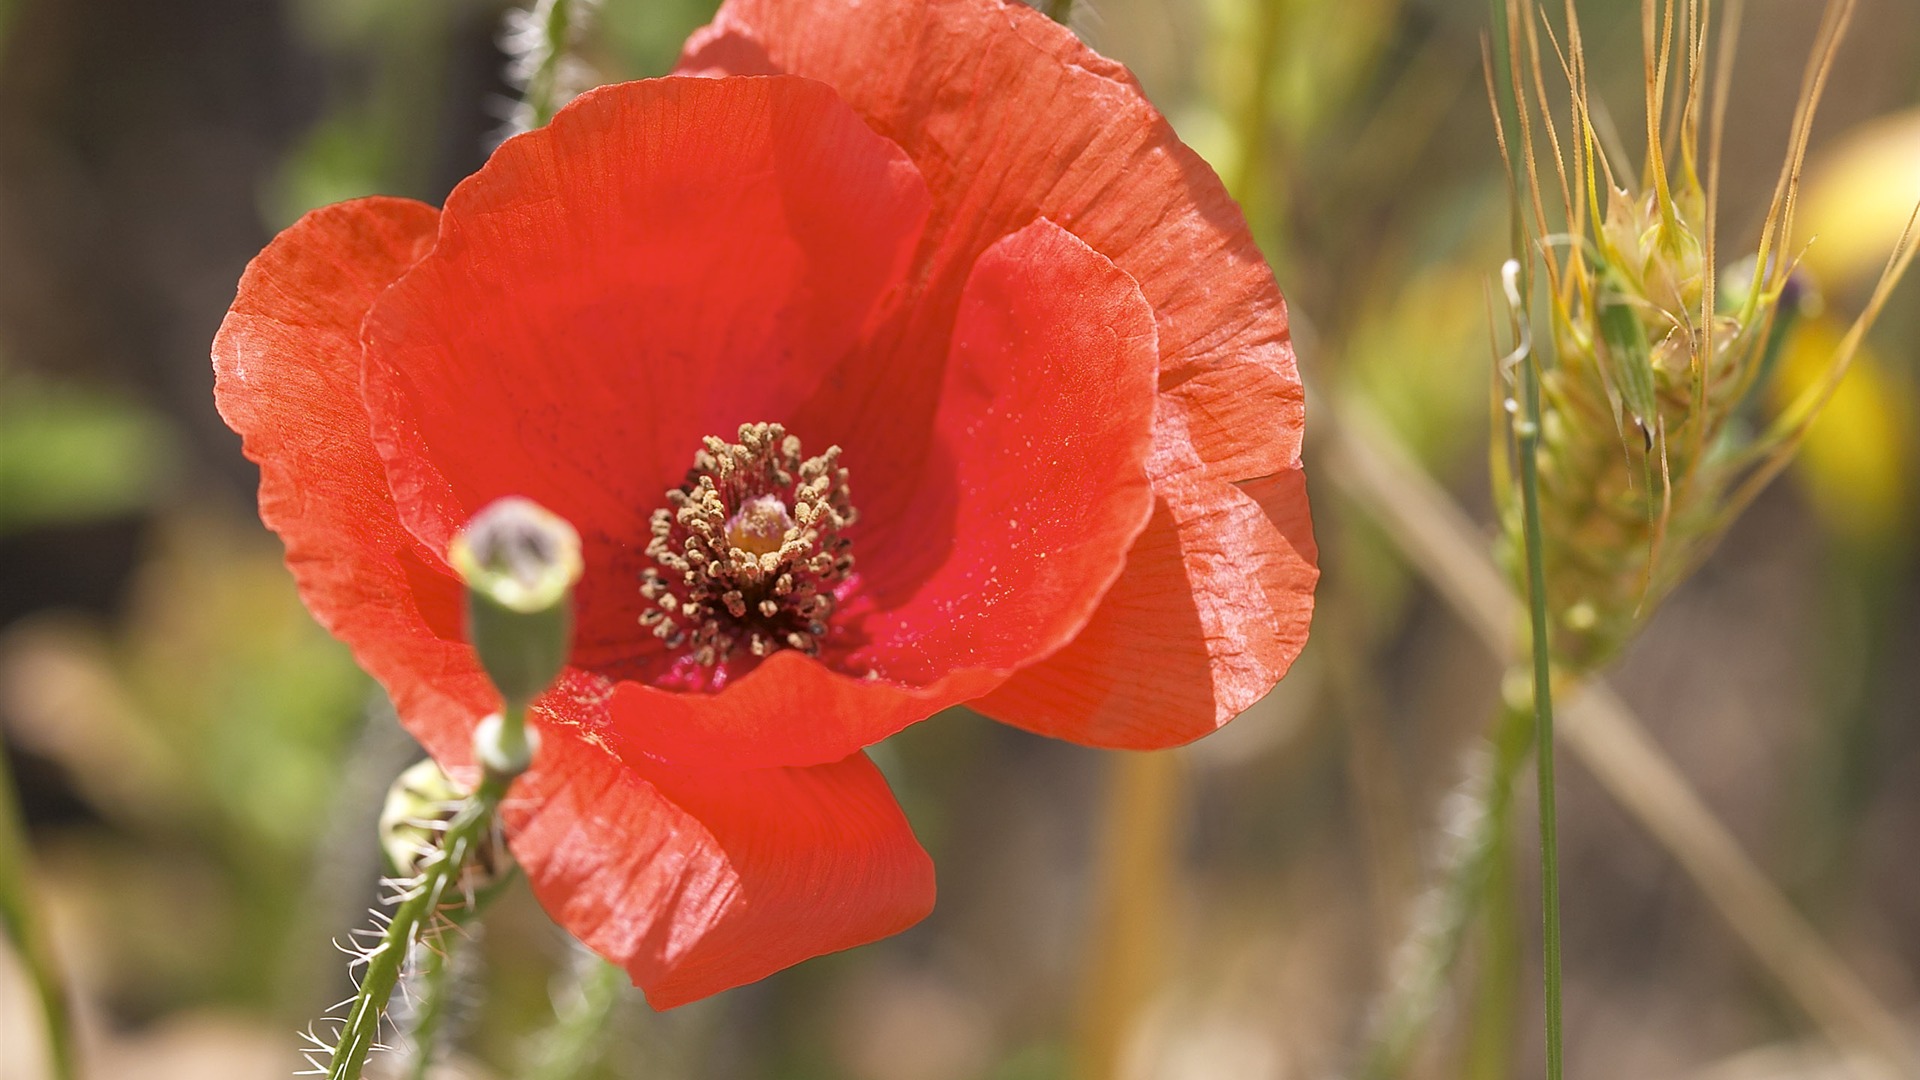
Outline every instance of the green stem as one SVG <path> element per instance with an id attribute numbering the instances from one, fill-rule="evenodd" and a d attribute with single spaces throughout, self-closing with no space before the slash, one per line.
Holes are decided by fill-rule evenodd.
<path id="1" fill-rule="evenodd" d="M 453 981 L 452 937 L 447 935 L 434 947 L 425 942 L 417 942 L 414 947 L 416 970 L 409 983 L 416 1002 L 408 1037 L 413 1051 L 408 1070 L 409 1080 L 428 1080 L 439 1049 L 441 1033 L 450 1005 Z"/>
<path id="2" fill-rule="evenodd" d="M 1464 1080 L 1504 1080 L 1514 1075 L 1512 1062 L 1518 994 L 1521 983 L 1520 917 L 1515 900 L 1515 857 L 1509 829 L 1497 834 L 1490 856 L 1485 897 L 1480 914 L 1478 964 L 1465 1061 L 1461 1074 Z M 1525 717 L 1530 732 L 1531 715 Z"/>
<path id="3" fill-rule="evenodd" d="M 368 1054 L 376 1042 L 382 1017 L 412 948 L 456 890 L 471 851 L 491 828 L 501 791 L 488 792 L 486 785 L 468 799 L 446 829 L 442 857 L 433 860 L 410 886 L 377 945 L 369 951 L 366 967 L 335 1043 L 327 1080 L 360 1080 Z"/>
<path id="4" fill-rule="evenodd" d="M 332 1046 L 327 1080 L 360 1080 L 368 1056 L 378 1040 L 379 1028 L 394 989 L 417 942 L 436 929 L 436 921 L 448 907 L 464 908 L 468 899 L 460 893 L 462 878 L 473 856 L 494 829 L 498 807 L 517 773 L 490 768 L 484 768 L 479 786 L 461 804 L 442 834 L 436 854 L 425 863 L 418 877 L 408 884 L 378 943 L 366 953 L 366 966 Z M 524 709 L 510 709 L 501 722 L 509 741 L 524 730 Z"/>
<path id="5" fill-rule="evenodd" d="M 73 1080 L 78 1074 L 65 984 L 33 899 L 29 867 L 29 849 L 5 744 L 0 741 L 0 923 L 22 959 L 41 1006 L 53 1080 Z"/>
<path id="6" fill-rule="evenodd" d="M 584 951 L 564 999 L 556 1001 L 554 1024 L 534 1043 L 528 1064 L 520 1074 L 524 1080 L 580 1080 L 604 1059 L 609 1024 L 624 993 L 631 984 L 625 970 Z"/>
<path id="7" fill-rule="evenodd" d="M 1042 0 L 1041 9 L 1048 17 L 1063 25 L 1069 24 L 1075 0 Z"/>
<path id="8" fill-rule="evenodd" d="M 1539 492 L 1539 446 L 1542 414 L 1539 355 L 1529 352 L 1518 362 L 1522 413 L 1513 424 L 1521 497 L 1530 630 L 1541 858 L 1546 1067 L 1547 1080 L 1561 1080 L 1563 1069 L 1562 971 L 1551 657 Z M 1513 254 L 1519 265 L 1518 306 L 1514 313 L 1516 339 L 1525 340 L 1525 322 L 1530 319 L 1532 242 L 1520 196 L 1528 183 L 1525 166 L 1532 149 L 1525 144 L 1519 101 L 1520 72 L 1513 54 L 1507 0 L 1490 0 L 1493 17 L 1493 58 L 1497 107 L 1509 144 L 1510 220 Z M 1531 5 L 1522 8 L 1531 19 Z"/>
<path id="9" fill-rule="evenodd" d="M 548 123 L 558 109 L 558 84 L 561 67 L 568 52 L 572 25 L 572 0 L 550 0 L 542 30 L 543 43 L 540 63 L 528 80 L 524 100 L 531 112 L 531 128 L 538 128 Z"/>
<path id="10" fill-rule="evenodd" d="M 1382 1002 L 1372 1044 L 1357 1075 L 1367 1080 L 1390 1080 L 1403 1074 L 1440 1001 L 1443 988 L 1483 902 L 1511 824 L 1512 790 L 1531 746 L 1532 716 L 1526 708 L 1504 707 L 1492 740 L 1492 760 L 1473 776 L 1457 797 L 1450 797 L 1444 805 L 1461 808 L 1448 816 L 1444 831 L 1451 839 L 1442 856 L 1438 885 L 1417 902 L 1408 939 L 1397 950 L 1386 999 Z"/>
<path id="11" fill-rule="evenodd" d="M 1245 39 L 1252 75 L 1239 109 L 1236 137 L 1241 155 L 1228 187 L 1268 252 L 1284 257 L 1290 253 L 1289 237 L 1284 233 L 1285 217 L 1284 211 L 1285 198 L 1276 198 L 1275 183 L 1284 177 L 1269 170 L 1268 137 L 1272 125 L 1271 106 L 1274 82 L 1284 66 L 1276 60 L 1288 30 L 1288 0 L 1262 0 L 1256 5 L 1254 31 Z"/>
<path id="12" fill-rule="evenodd" d="M 1540 837 L 1547 1070 L 1548 1080 L 1560 1080 L 1563 1071 L 1562 970 L 1555 767 L 1554 724 L 1542 533 L 1538 488 L 1538 449 L 1541 407 L 1537 373 L 1531 360 L 1521 363 L 1526 416 L 1517 429 L 1529 593 Z"/>

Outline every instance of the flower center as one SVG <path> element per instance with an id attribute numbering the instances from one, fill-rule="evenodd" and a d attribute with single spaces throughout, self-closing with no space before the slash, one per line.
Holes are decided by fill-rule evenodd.
<path id="1" fill-rule="evenodd" d="M 643 571 L 641 593 L 654 604 L 639 619 L 672 649 L 685 649 L 701 666 L 716 667 L 742 647 L 758 658 L 784 647 L 815 655 L 837 601 L 836 589 L 851 575 L 854 561 L 842 532 L 858 518 L 849 498 L 847 470 L 838 466 L 839 446 L 803 459 L 800 441 L 777 423 L 742 424 L 735 444 L 707 435 L 682 486 L 666 493 L 667 506 L 654 511 L 647 553 L 657 564 Z"/>

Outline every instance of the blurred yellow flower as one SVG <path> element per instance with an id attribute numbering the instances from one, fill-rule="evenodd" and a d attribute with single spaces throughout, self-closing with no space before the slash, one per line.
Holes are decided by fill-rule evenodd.
<path id="1" fill-rule="evenodd" d="M 1918 415 L 1911 383 L 1890 372 L 1879 357 L 1864 345 L 1811 427 L 1800 448 L 1795 470 L 1812 505 L 1830 529 L 1851 542 L 1877 547 L 1900 540 L 1912 521 L 1920 478 L 1914 475 L 1915 454 L 1913 425 Z M 1829 374 L 1830 362 L 1847 328 L 1829 316 L 1807 322 L 1791 339 L 1770 396 L 1781 410 Z M 1920 125 L 1913 129 L 1915 149 L 1920 149 Z"/>
<path id="2" fill-rule="evenodd" d="M 1885 267 L 1891 238 L 1899 236 L 1920 200 L 1920 106 L 1860 125 L 1821 156 L 1808 173 L 1800 214 L 1799 241 L 1805 246 L 1803 267 L 1832 287 L 1871 280 Z"/>

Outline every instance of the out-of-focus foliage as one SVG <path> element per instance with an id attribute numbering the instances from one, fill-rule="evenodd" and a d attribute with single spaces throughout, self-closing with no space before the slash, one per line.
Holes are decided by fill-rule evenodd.
<path id="1" fill-rule="evenodd" d="M 1463 266 L 1445 263 L 1427 266 L 1392 293 L 1380 290 L 1388 299 L 1358 321 L 1346 350 L 1348 377 L 1424 460 L 1442 463 L 1460 461 L 1485 438 L 1484 423 L 1489 398 L 1488 283 L 1484 274 Z"/>
<path id="2" fill-rule="evenodd" d="M 434 145 L 449 72 L 450 39 L 457 12 L 495 7 L 466 0 L 426 0 L 399 4 L 354 0 L 297 0 L 291 11 L 303 36 L 336 70 L 357 71 L 360 77 L 330 88 L 327 114 L 299 141 L 263 194 L 267 216 L 279 228 L 313 207 L 373 193 L 430 197 L 434 160 L 420 148 Z"/>
<path id="3" fill-rule="evenodd" d="M 440 180 L 434 150 L 443 148 L 449 90 L 463 85 L 479 97 L 494 123 L 493 139 L 505 136 L 512 89 L 502 78 L 473 82 L 456 78 L 455 49 L 498 23 L 507 6 L 497 0 L 421 0 L 402 4 L 364 0 L 291 0 L 291 10 L 301 34 L 337 75 L 325 115 L 302 138 L 262 194 L 267 216 L 277 226 L 286 225 L 308 209 L 375 192 L 429 198 Z M 606 80 L 664 74 L 672 65 L 687 34 L 707 18 L 713 5 L 705 0 L 606 0 L 593 7 L 582 59 Z"/>
<path id="4" fill-rule="evenodd" d="M 121 626 L 107 633 L 79 619 L 48 617 L 19 624 L 0 636 L 0 677 L 9 736 L 28 752 L 61 768 L 108 830 L 58 854 L 55 862 L 90 886 L 75 898 L 106 937 L 94 945 L 114 996 L 152 1009 L 205 998 L 242 1002 L 274 999 L 285 992 L 289 961 L 305 960 L 316 912 L 307 906 L 311 857 L 340 787 L 343 750 L 359 725 L 367 684 L 340 646 L 312 624 L 290 590 L 275 544 L 224 516 L 175 510 L 161 524 Z"/>
<path id="5" fill-rule="evenodd" d="M 0 535 L 39 526 L 87 521 L 135 512 L 151 505 L 163 494 L 177 457 L 172 434 L 161 417 L 129 395 L 35 376 L 0 366 Z"/>
<path id="6" fill-rule="evenodd" d="M 705 0 L 601 0 L 594 17 L 603 29 L 599 37 L 605 56 L 601 63 L 613 77 L 645 77 L 665 74 L 677 59 L 682 45 L 691 31 L 706 21 L 716 5 Z"/>

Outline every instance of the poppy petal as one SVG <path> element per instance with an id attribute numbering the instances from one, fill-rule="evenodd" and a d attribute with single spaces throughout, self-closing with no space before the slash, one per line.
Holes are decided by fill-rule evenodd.
<path id="1" fill-rule="evenodd" d="M 906 514 L 860 538 L 861 610 L 844 612 L 852 633 L 830 638 L 819 661 L 783 650 L 715 695 L 676 693 L 629 681 L 617 688 L 612 710 L 648 751 L 672 760 L 744 767 L 832 762 L 944 707 L 977 697 L 1074 638 L 1126 564 L 1126 553 L 1148 518 L 1153 498 L 1146 471 L 1155 409 L 1155 338 L 1151 313 L 1130 277 L 1063 229 L 1043 219 L 1004 239 L 981 256 L 968 283 L 953 336 L 929 462 Z"/>
<path id="2" fill-rule="evenodd" d="M 935 888 L 933 868 L 876 767 L 862 754 L 812 768 L 690 774 L 623 760 L 578 732 L 549 724 L 536 771 L 524 779 L 505 808 L 512 848 L 541 904 L 557 921 L 598 953 L 625 967 L 655 1009 L 670 1008 L 754 980 L 816 955 L 858 945 L 904 930 L 932 910 Z"/>
<path id="3" fill-rule="evenodd" d="M 1136 279 L 1155 312 L 1159 336 L 1161 397 L 1151 474 L 1163 507 L 1156 526 L 1176 531 L 1142 547 L 1093 628 L 1111 641 L 1160 642 L 1167 658 L 1182 657 L 1189 689 L 1174 693 L 1156 665 L 1107 662 L 1021 676 L 1021 680 L 1097 679 L 1072 694 L 1145 710 L 1118 745 L 1184 741 L 1214 728 L 1278 681 L 1305 640 L 1296 624 L 1309 613 L 1316 577 L 1303 483 L 1266 480 L 1298 474 L 1304 407 L 1283 301 L 1237 207 L 1211 170 L 1179 140 L 1124 68 L 1085 47 L 1072 33 L 1024 5 L 996 0 L 727 0 L 711 25 L 690 39 L 680 67 L 686 73 L 788 72 L 828 82 L 877 129 L 907 150 L 925 175 L 934 204 L 923 247 L 926 319 L 953 308 L 954 282 L 979 249 L 1040 214 L 1061 223 Z M 1085 709 L 1077 725 L 1055 705 L 1028 715 L 1041 694 L 1015 695 L 1010 687 L 995 709 L 1002 718 L 1071 739 L 1107 745 L 1120 736 Z M 1258 570 L 1263 591 L 1280 601 L 1279 618 L 1246 600 L 1245 573 L 1210 553 L 1231 552 Z M 913 412 L 914 402 L 895 399 L 876 409 L 871 424 Z M 1241 485 L 1263 485 L 1265 515 L 1252 513 Z M 1166 619 L 1167 605 L 1208 613 L 1209 619 Z"/>
<path id="4" fill-rule="evenodd" d="M 1318 555 L 1305 511 L 1304 471 L 1295 469 L 1225 490 L 1186 491 L 1179 483 L 1163 492 L 1152 519 L 1130 553 L 1127 570 L 1074 643 L 972 704 L 984 714 L 1041 734 L 1108 748 L 1152 749 L 1184 744 L 1211 732 L 1261 698 L 1285 672 L 1306 641 Z M 1264 620 L 1271 632 L 1247 635 L 1240 628 Z M 1216 581 L 1217 589 L 1194 590 L 1195 578 Z M 1201 528 L 1191 519 L 1199 514 L 1221 519 Z"/>
<path id="5" fill-rule="evenodd" d="M 886 558 L 868 559 L 866 589 L 881 607 L 860 626 L 866 639 L 846 661 L 895 681 L 917 684 L 957 666 L 1014 670 L 1059 649 L 1079 631 L 1113 583 L 1151 511 L 1152 489 L 1148 477 L 1156 403 L 1157 342 L 1152 313 L 1131 277 L 1065 229 L 1043 218 L 994 244 L 975 263 L 957 314 L 930 455 L 906 513 L 865 539 Z"/>
<path id="6" fill-rule="evenodd" d="M 377 302 L 366 323 L 365 400 L 404 522 L 427 548 L 439 550 L 475 510 L 504 494 L 529 496 L 572 522 L 583 536 L 587 568 L 580 590 L 578 663 L 608 671 L 658 651 L 637 620 L 648 605 L 638 591 L 650 516 L 682 482 L 704 436 L 732 437 L 742 423 L 786 418 L 865 331 L 898 286 L 928 208 L 924 186 L 910 162 L 820 83 L 784 76 L 764 79 L 660 79 L 600 88 L 580 97 L 544 128 L 511 139 L 447 199 L 437 246 Z"/>
<path id="7" fill-rule="evenodd" d="M 978 0 L 727 0 L 711 24 L 689 39 L 679 70 L 696 74 L 785 72 L 827 82 L 877 130 L 901 146 L 922 170 L 935 205 L 925 236 L 929 300 L 952 316 L 962 282 L 979 252 L 1040 215 L 1060 223 L 1136 279 L 1159 324 L 1163 392 L 1194 414 L 1181 432 L 1200 453 L 1193 463 L 1231 481 L 1274 474 L 1297 463 L 1304 406 L 1281 296 L 1237 206 L 1209 167 L 1176 136 L 1124 67 L 1088 49 L 1074 34 L 1023 3 Z M 1189 464 L 1171 459 L 1161 469 Z"/>
<path id="8" fill-rule="evenodd" d="M 213 345 L 216 403 L 223 418 L 243 439 L 244 451 L 260 468 L 259 514 L 282 539 L 303 600 L 316 619 L 351 648 L 357 660 L 385 686 L 403 720 L 418 737 L 464 756 L 472 720 L 495 707 L 495 696 L 459 636 L 460 588 L 399 523 L 383 466 L 374 449 L 360 393 L 360 326 L 376 297 L 432 247 L 440 214 L 430 206 L 403 199 L 367 198 L 315 210 L 281 233 L 250 263 Z M 451 640 L 442 640 L 432 626 L 451 627 Z"/>

